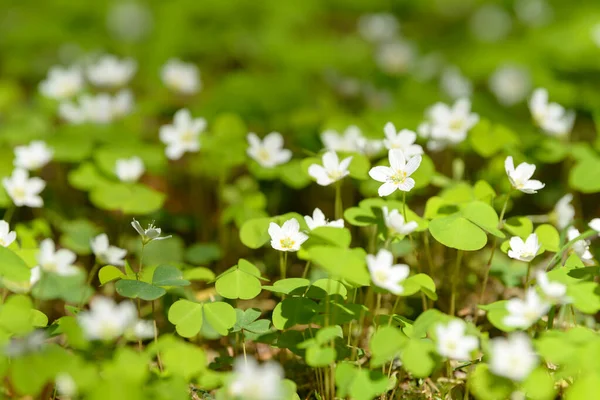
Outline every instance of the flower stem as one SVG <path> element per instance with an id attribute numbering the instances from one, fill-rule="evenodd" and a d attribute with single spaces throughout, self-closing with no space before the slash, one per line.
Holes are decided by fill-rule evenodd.
<path id="1" fill-rule="evenodd" d="M 545 269 L 547 271 L 552 269 L 553 265 L 561 259 L 564 254 L 572 245 L 578 241 L 583 240 L 598 235 L 598 232 L 592 229 L 590 229 L 581 234 L 577 237 L 571 240 L 564 245 L 555 255 L 548 264 Z"/>
<path id="2" fill-rule="evenodd" d="M 343 210 L 341 192 L 342 182 L 341 180 L 335 183 L 335 189 L 335 220 L 343 218 Z"/>
<path id="3" fill-rule="evenodd" d="M 3 219 L 4 221 L 10 224 L 12 218 L 16 209 L 16 206 L 13 204 L 11 204 L 6 210 L 4 214 Z"/>
<path id="4" fill-rule="evenodd" d="M 396 296 L 396 299 L 391 310 L 390 318 L 389 318 L 388 322 L 388 326 L 391 326 L 395 311 L 399 303 L 400 297 L 401 296 Z"/>
<path id="5" fill-rule="evenodd" d="M 308 260 L 305 266 L 302 276 L 302 278 L 306 278 L 308 274 L 309 269 L 311 264 L 310 260 Z"/>
<path id="6" fill-rule="evenodd" d="M 280 255 L 280 278 L 282 279 L 286 279 L 286 275 L 287 257 L 287 252 L 281 252 Z"/>
<path id="7" fill-rule="evenodd" d="M 556 312 L 557 307 L 556 305 L 551 308 L 548 315 L 547 330 L 551 330 L 553 328 L 554 320 Z"/>
<path id="8" fill-rule="evenodd" d="M 462 258 L 462 250 L 458 250 L 457 253 L 456 262 L 454 271 L 452 279 L 451 298 L 450 311 L 450 315 L 454 316 L 456 309 L 456 290 Z"/>
<path id="9" fill-rule="evenodd" d="M 374 314 L 373 323 L 374 327 L 377 328 L 377 319 L 381 306 L 381 294 L 379 293 L 377 293 L 376 300 L 376 306 Z"/>
<path id="10" fill-rule="evenodd" d="M 153 323 L 154 331 L 154 342 L 157 347 L 158 347 L 158 332 L 156 318 L 154 301 L 151 302 L 152 308 Z M 162 363 L 160 356 L 160 353 L 161 352 L 157 351 L 157 362 L 160 372 L 163 372 L 163 368 Z"/>
<path id="11" fill-rule="evenodd" d="M 529 262 L 527 266 L 527 270 L 525 280 L 524 287 L 526 290 L 529 286 L 530 276 L 531 265 L 531 262 Z"/>
<path id="12" fill-rule="evenodd" d="M 136 274 L 136 280 L 140 280 L 143 269 L 143 261 L 145 246 L 146 245 L 143 241 L 142 244 L 142 249 L 141 249 L 139 265 L 138 270 Z"/>

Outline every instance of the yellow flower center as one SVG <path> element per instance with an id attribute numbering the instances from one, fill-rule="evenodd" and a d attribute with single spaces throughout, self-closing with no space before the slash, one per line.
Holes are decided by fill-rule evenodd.
<path id="1" fill-rule="evenodd" d="M 460 119 L 455 119 L 450 122 L 449 127 L 453 130 L 460 130 L 463 128 L 464 124 L 464 120 Z"/>
<path id="2" fill-rule="evenodd" d="M 288 237 L 285 238 L 281 239 L 280 240 L 280 244 L 282 248 L 287 249 L 292 249 L 295 243 L 295 241 Z"/>
<path id="3" fill-rule="evenodd" d="M 328 171 L 327 174 L 328 176 L 331 180 L 336 181 L 342 178 L 342 174 L 341 171 L 337 170 L 333 171 Z"/>
<path id="4" fill-rule="evenodd" d="M 24 189 L 25 188 L 19 187 L 13 189 L 13 197 L 17 199 L 22 200 L 26 197 L 26 193 Z"/>
<path id="5" fill-rule="evenodd" d="M 389 177 L 389 182 L 390 180 L 393 184 L 398 185 L 402 183 L 406 180 L 407 176 L 407 173 L 404 171 L 398 171 L 393 175 Z"/>
<path id="6" fill-rule="evenodd" d="M 181 136 L 181 141 L 186 144 L 190 145 L 194 144 L 195 138 L 195 136 L 193 132 L 188 130 L 189 131 L 185 131 Z"/>
<path id="7" fill-rule="evenodd" d="M 377 282 L 382 283 L 386 282 L 389 278 L 388 274 L 384 271 L 380 270 L 374 273 L 375 279 Z"/>
<path id="8" fill-rule="evenodd" d="M 258 158 L 259 159 L 266 162 L 270 160 L 271 158 L 270 153 L 266 150 L 263 148 L 261 148 L 258 152 L 257 156 Z"/>

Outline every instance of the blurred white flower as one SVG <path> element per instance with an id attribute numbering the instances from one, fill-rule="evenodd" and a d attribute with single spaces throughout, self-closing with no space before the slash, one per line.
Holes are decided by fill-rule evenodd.
<path id="1" fill-rule="evenodd" d="M 567 286 L 559 282 L 554 281 L 550 281 L 546 272 L 541 270 L 536 273 L 536 280 L 537 284 L 540 288 L 547 300 L 555 304 L 566 304 L 571 302 L 571 300 L 566 294 L 567 290 Z"/>
<path id="2" fill-rule="evenodd" d="M 117 159 L 116 162 L 115 172 L 120 181 L 125 182 L 136 182 L 143 175 L 145 171 L 145 167 L 142 159 L 138 156 L 134 156 L 126 159 Z"/>
<path id="3" fill-rule="evenodd" d="M 466 335 L 467 324 L 462 320 L 454 319 L 445 325 L 441 324 L 437 324 L 435 328 L 437 339 L 437 350 L 440 355 L 454 360 L 465 361 L 470 360 L 472 352 L 478 348 L 478 341 L 477 337 L 470 335 Z"/>
<path id="4" fill-rule="evenodd" d="M 189 110 L 185 109 L 181 109 L 175 113 L 174 117 L 173 124 L 165 125 L 161 126 L 159 134 L 161 141 L 167 146 L 165 152 L 168 158 L 172 160 L 176 160 L 181 158 L 185 152 L 198 152 L 201 146 L 199 139 L 207 124 L 205 118 L 193 118 Z"/>
<path id="5" fill-rule="evenodd" d="M 79 272 L 78 268 L 73 265 L 76 259 L 76 254 L 67 249 L 62 249 L 56 250 L 54 241 L 48 237 L 41 242 L 37 256 L 38 265 L 42 271 L 53 273 L 63 276 L 68 276 L 76 274 Z"/>
<path id="6" fill-rule="evenodd" d="M 417 155 L 423 154 L 423 150 L 421 146 L 415 143 L 417 137 L 416 133 L 407 129 L 403 129 L 398 132 L 393 123 L 389 122 L 384 126 L 384 133 L 386 137 L 383 142 L 385 146 L 388 150 L 395 149 L 401 149 L 405 157 L 411 157 Z"/>
<path id="7" fill-rule="evenodd" d="M 417 229 L 418 225 L 416 221 L 412 221 L 406 222 L 404 216 L 396 209 L 389 211 L 387 206 L 382 207 L 382 208 L 385 225 L 392 234 L 401 235 L 407 235 L 411 233 Z"/>
<path id="8" fill-rule="evenodd" d="M 508 251 L 508 256 L 511 258 L 526 262 L 530 262 L 537 254 L 541 247 L 538 240 L 538 237 L 534 232 L 527 237 L 526 241 L 523 241 L 519 236 L 515 236 L 510 239 L 510 248 Z"/>
<path id="9" fill-rule="evenodd" d="M 315 208 L 312 216 L 303 216 L 310 230 L 312 230 L 318 227 L 327 226 L 339 228 L 344 228 L 344 220 L 340 219 L 332 221 L 327 221 L 327 220 L 324 214 L 319 208 Z"/>
<path id="10" fill-rule="evenodd" d="M 358 138 L 357 144 L 360 152 L 368 157 L 372 157 L 377 155 L 384 149 L 384 145 L 382 140 L 374 139 L 369 139 L 365 137 Z"/>
<path id="11" fill-rule="evenodd" d="M 593 260 L 593 256 L 589 249 L 590 244 L 589 240 L 582 239 L 577 241 L 572 245 L 571 250 L 586 263 Z M 581 235 L 578 229 L 574 227 L 570 227 L 567 232 L 567 237 L 568 241 L 572 241 Z"/>
<path id="12" fill-rule="evenodd" d="M 553 16 L 553 10 L 546 0 L 516 0 L 514 6 L 515 12 L 518 19 L 524 24 L 535 27 L 544 25 L 551 21 Z"/>
<path id="13" fill-rule="evenodd" d="M 143 229 L 138 221 L 134 218 L 131 224 L 132 226 L 138 233 L 141 236 L 143 245 L 145 245 L 152 241 L 157 240 L 161 240 L 168 239 L 172 237 L 172 235 L 164 236 L 160 236 L 162 232 L 161 228 L 154 226 L 153 222 L 149 224 L 147 228 Z"/>
<path id="14" fill-rule="evenodd" d="M 19 207 L 24 206 L 35 208 L 43 207 L 43 200 L 39 195 L 45 187 L 46 183 L 41 178 L 35 177 L 29 178 L 29 173 L 27 170 L 19 168 L 15 168 L 10 177 L 6 177 L 2 179 L 3 186 L 15 205 Z"/>
<path id="15" fill-rule="evenodd" d="M 355 125 L 351 125 L 346 128 L 343 134 L 331 129 L 324 131 L 321 135 L 321 139 L 326 149 L 331 151 L 340 152 L 360 152 L 360 140 L 363 139 L 361 130 Z"/>
<path id="16" fill-rule="evenodd" d="M 150 8 L 142 2 L 132 1 L 123 1 L 119 2 L 115 2 L 113 6 L 108 10 L 106 22 L 108 30 L 112 35 L 121 40 L 131 42 L 135 42 L 140 40 L 146 36 L 151 30 L 153 21 L 152 14 Z"/>
<path id="17" fill-rule="evenodd" d="M 505 161 L 505 170 L 512 186 L 516 189 L 527 194 L 533 194 L 544 187 L 546 185 L 538 180 L 534 180 L 530 179 L 533 175 L 536 169 L 535 165 L 524 162 L 520 164 L 515 168 L 512 156 L 508 156 Z"/>
<path id="18" fill-rule="evenodd" d="M 35 284 L 40 280 L 41 276 L 41 269 L 38 265 L 30 269 L 30 276 L 29 280 L 20 282 L 8 280 L 5 278 L 1 278 L 0 282 L 4 288 L 5 287 L 12 292 L 17 293 L 28 293 Z"/>
<path id="19" fill-rule="evenodd" d="M 471 32 L 476 39 L 483 42 L 497 42 L 507 37 L 511 30 L 512 26 L 512 20 L 510 14 L 499 5 L 491 4 L 487 4 L 480 7 L 472 16 L 469 22 L 469 25 Z"/>
<path id="20" fill-rule="evenodd" d="M 115 120 L 130 114 L 133 109 L 133 96 L 131 91 L 127 89 L 122 89 L 112 97 L 109 93 L 101 93 L 94 95 L 84 95 L 80 96 L 77 103 L 71 102 L 62 102 L 59 106 L 59 115 L 68 122 L 74 124 L 88 123 L 101 124 L 107 124 Z"/>
<path id="21" fill-rule="evenodd" d="M 109 245 L 109 241 L 108 237 L 104 232 L 91 240 L 90 243 L 91 248 L 99 263 L 112 265 L 123 266 L 125 263 L 124 258 L 127 253 L 127 251 L 118 247 Z"/>
<path id="22" fill-rule="evenodd" d="M 390 41 L 397 35 L 399 29 L 399 25 L 398 21 L 394 15 L 389 13 L 374 13 L 372 14 L 365 14 L 360 17 L 358 23 L 358 30 L 360 35 L 365 39 L 374 43 Z"/>
<path id="23" fill-rule="evenodd" d="M 132 59 L 128 58 L 120 60 L 115 55 L 104 55 L 93 64 L 87 67 L 87 77 L 91 83 L 99 87 L 106 87 L 111 88 L 120 87 L 127 84 L 131 79 L 135 73 L 137 68 L 136 62 Z"/>
<path id="24" fill-rule="evenodd" d="M 322 155 L 322 159 L 323 165 L 313 164 L 309 166 L 308 172 L 310 176 L 314 178 L 319 185 L 323 186 L 327 186 L 342 179 L 349 174 L 348 168 L 352 160 L 352 156 L 346 158 L 340 161 L 335 151 L 329 151 Z"/>
<path id="25" fill-rule="evenodd" d="M 540 297 L 534 288 L 528 288 L 525 294 L 525 299 L 513 298 L 507 301 L 506 308 L 509 314 L 503 319 L 503 323 L 507 326 L 522 329 L 527 329 L 535 323 L 548 312 L 551 306 L 548 302 Z"/>
<path id="26" fill-rule="evenodd" d="M 187 63 L 177 59 L 170 59 L 163 67 L 161 71 L 161 78 L 164 84 L 170 89 L 183 94 L 190 95 L 199 91 L 201 87 L 200 73 L 197 67 L 191 63 Z"/>
<path id="27" fill-rule="evenodd" d="M 283 148 L 283 138 L 281 134 L 277 132 L 272 132 L 265 136 L 262 141 L 256 134 L 251 132 L 247 136 L 249 146 L 246 153 L 260 165 L 265 168 L 273 168 L 279 165 L 287 163 L 292 158 L 292 152 L 288 149 Z"/>
<path id="28" fill-rule="evenodd" d="M 268 230 L 271 240 L 271 245 L 275 250 L 284 251 L 295 252 L 299 250 L 301 245 L 308 239 L 308 235 L 301 232 L 299 223 L 295 218 L 291 218 L 283 223 L 281 227 L 277 224 L 273 222 L 270 223 Z"/>
<path id="29" fill-rule="evenodd" d="M 89 311 L 81 311 L 77 316 L 78 321 L 86 337 L 90 340 L 111 340 L 120 336 L 137 322 L 137 310 L 133 303 L 129 301 L 124 301 L 117 305 L 112 299 L 106 297 L 98 296 L 90 300 Z"/>
<path id="30" fill-rule="evenodd" d="M 61 373 L 56 376 L 55 380 L 56 390 L 61 399 L 63 398 L 66 399 L 74 397 L 77 395 L 77 386 L 75 382 L 71 376 L 67 373 Z"/>
<path id="31" fill-rule="evenodd" d="M 154 325 L 154 321 L 146 320 L 138 320 L 133 326 L 132 332 L 134 337 L 141 340 L 149 339 L 155 337 Z"/>
<path id="32" fill-rule="evenodd" d="M 422 157 L 419 155 L 412 157 L 407 161 L 402 151 L 397 149 L 393 149 L 388 151 L 388 159 L 391 167 L 381 166 L 372 167 L 369 173 L 370 177 L 375 180 L 383 183 L 378 190 L 379 195 L 383 197 L 391 194 L 396 190 L 408 192 L 414 187 L 415 183 L 414 179 L 410 177 L 418 168 L 420 165 Z"/>
<path id="33" fill-rule="evenodd" d="M 8 223 L 4 220 L 0 220 L 0 246 L 5 247 L 7 247 L 11 245 L 16 239 L 16 232 L 14 231 L 10 231 L 10 227 Z"/>
<path id="34" fill-rule="evenodd" d="M 227 389 L 228 394 L 233 398 L 247 400 L 279 400 L 283 398 L 283 389 L 282 385 L 283 371 L 280 365 L 272 361 L 260 365 L 252 358 L 247 358 L 239 357 L 235 360 L 232 377 Z"/>
<path id="35" fill-rule="evenodd" d="M 376 55 L 376 62 L 380 69 L 386 73 L 392 75 L 401 75 L 410 70 L 416 59 L 416 52 L 413 45 L 410 43 L 399 39 L 389 42 L 383 43 L 378 47 Z"/>
<path id="36" fill-rule="evenodd" d="M 490 89 L 500 103 L 506 106 L 511 106 L 520 102 L 526 99 L 531 89 L 531 78 L 528 70 L 523 67 L 509 64 L 505 64 L 497 68 L 489 80 L 489 85 Z"/>
<path id="37" fill-rule="evenodd" d="M 429 139 L 427 145 L 428 149 L 433 150 L 440 150 L 450 145 L 457 145 L 465 140 L 470 129 L 478 123 L 479 119 L 478 114 L 471 112 L 471 103 L 469 99 L 464 98 L 456 101 L 453 106 L 449 106 L 443 103 L 436 103 L 426 111 L 427 121 L 421 124 L 418 129 L 420 135 Z"/>
<path id="38" fill-rule="evenodd" d="M 15 158 L 13 163 L 15 167 L 23 168 L 29 170 L 36 170 L 44 166 L 49 162 L 50 162 L 53 156 L 53 150 L 47 146 L 45 142 L 40 140 L 29 142 L 29 145 L 17 146 L 14 149 Z"/>
<path id="39" fill-rule="evenodd" d="M 75 95 L 81 91 L 84 85 L 84 79 L 80 68 L 75 66 L 66 68 L 55 66 L 50 69 L 45 80 L 40 83 L 39 89 L 42 94 L 47 97 L 58 100 L 65 100 Z"/>
<path id="40" fill-rule="evenodd" d="M 471 81 L 461 73 L 460 69 L 454 66 L 444 68 L 440 77 L 440 86 L 442 91 L 448 96 L 454 100 L 457 100 L 463 98 L 469 98 L 472 94 L 473 89 Z"/>
<path id="41" fill-rule="evenodd" d="M 575 112 L 572 110 L 567 110 L 562 106 L 554 102 L 550 103 L 548 97 L 548 93 L 546 89 L 538 88 L 533 93 L 529 101 L 529 105 L 530 111 L 535 122 L 545 133 L 551 136 L 564 136 L 571 132 L 575 119 Z"/>
<path id="42" fill-rule="evenodd" d="M 420 57 L 413 65 L 412 73 L 415 78 L 419 81 L 423 82 L 431 80 L 441 72 L 444 62 L 443 56 L 439 53 L 433 52 Z"/>
<path id="43" fill-rule="evenodd" d="M 392 253 L 385 249 L 380 249 L 376 256 L 368 254 L 366 257 L 367 264 L 373 283 L 379 287 L 387 290 L 393 294 L 398 295 L 403 293 L 404 289 L 400 282 L 404 281 L 407 278 L 410 272 L 408 265 L 402 264 L 393 264 L 394 261 Z"/>
<path id="44" fill-rule="evenodd" d="M 571 224 L 574 219 L 575 214 L 575 210 L 571 202 L 573 199 L 573 194 L 566 194 L 557 202 L 555 206 L 553 211 L 555 223 L 560 230 L 564 229 Z"/>
<path id="45" fill-rule="evenodd" d="M 596 231 L 600 234 L 600 218 L 595 218 L 590 221 L 589 226 L 592 229 Z"/>
<path id="46" fill-rule="evenodd" d="M 511 379 L 518 382 L 525 380 L 537 364 L 538 358 L 532 346 L 530 338 L 524 333 L 518 332 L 510 335 L 507 339 L 500 337 L 492 339 L 490 343 L 490 362 L 489 366 L 490 370 L 493 374 Z"/>

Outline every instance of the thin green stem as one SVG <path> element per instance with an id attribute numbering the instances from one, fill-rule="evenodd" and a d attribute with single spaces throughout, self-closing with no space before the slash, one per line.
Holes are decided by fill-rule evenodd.
<path id="1" fill-rule="evenodd" d="M 10 224 L 11 220 L 14 215 L 16 208 L 17 207 L 13 204 L 11 204 L 6 210 L 4 214 L 3 219 L 4 221 Z"/>
<path id="2" fill-rule="evenodd" d="M 142 274 L 143 268 L 143 262 L 145 246 L 146 245 L 143 241 L 142 243 L 142 248 L 140 254 L 140 259 L 137 273 L 136 274 L 136 280 L 140 280 Z"/>
<path id="3" fill-rule="evenodd" d="M 306 278 L 308 275 L 309 269 L 312 261 L 308 260 L 305 266 L 302 276 L 302 278 Z"/>
<path id="4" fill-rule="evenodd" d="M 391 312 L 390 317 L 388 322 L 388 326 L 391 326 L 395 312 L 400 300 L 400 296 L 396 296 L 396 299 L 391 310 Z"/>
<path id="5" fill-rule="evenodd" d="M 343 212 L 342 199 L 341 192 L 342 182 L 341 180 L 337 182 L 336 181 L 335 188 L 335 220 L 343 218 Z"/>
<path id="6" fill-rule="evenodd" d="M 280 278 L 282 279 L 286 279 L 287 256 L 287 252 L 281 252 L 280 255 Z"/>
<path id="7" fill-rule="evenodd" d="M 526 290 L 529 286 L 530 280 L 531 262 L 529 262 L 527 266 L 527 270 L 524 285 L 524 287 Z"/>
<path id="8" fill-rule="evenodd" d="M 158 332 L 156 319 L 155 306 L 154 301 L 151 301 L 152 311 L 153 320 L 154 336 L 154 342 L 157 347 L 158 347 Z M 162 363 L 160 356 L 160 353 L 157 349 L 157 362 L 160 372 L 163 372 L 163 368 Z"/>
<path id="9" fill-rule="evenodd" d="M 374 327 L 377 328 L 377 319 L 381 306 L 381 294 L 379 293 L 377 293 L 376 300 L 376 306 L 374 314 L 373 323 Z"/>
<path id="10" fill-rule="evenodd" d="M 553 329 L 554 321 L 554 320 L 556 313 L 557 306 L 555 304 L 550 310 L 548 315 L 547 330 L 549 330 Z"/>
<path id="11" fill-rule="evenodd" d="M 567 242 L 555 255 L 550 261 L 545 268 L 546 272 L 554 267 L 555 263 L 561 260 L 565 252 L 575 243 L 581 240 L 584 240 L 598 235 L 598 232 L 592 229 L 590 229 L 581 234 L 577 237 Z"/>
<path id="12" fill-rule="evenodd" d="M 459 274 L 462 258 L 463 250 L 457 250 L 457 254 L 455 267 L 454 272 L 452 278 L 451 299 L 450 306 L 450 315 L 454 316 L 456 309 L 456 289 L 458 281 Z"/>

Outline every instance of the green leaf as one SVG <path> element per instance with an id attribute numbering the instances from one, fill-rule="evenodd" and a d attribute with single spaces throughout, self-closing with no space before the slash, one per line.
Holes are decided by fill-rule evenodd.
<path id="1" fill-rule="evenodd" d="M 155 352 L 160 352 L 160 358 L 166 370 L 171 374 L 183 377 L 187 381 L 207 371 L 207 359 L 203 349 L 193 344 L 181 341 L 170 335 L 159 337 L 158 346 L 152 349 Z"/>
<path id="2" fill-rule="evenodd" d="M 524 241 L 533 231 L 533 223 L 529 218 L 525 217 L 512 217 L 507 219 L 504 225 L 504 227 L 507 231 L 513 235 L 521 237 Z"/>
<path id="3" fill-rule="evenodd" d="M 427 377 L 432 373 L 436 365 L 435 356 L 435 346 L 430 340 L 422 339 L 410 339 L 401 354 L 401 359 L 405 368 L 416 377 Z"/>
<path id="4" fill-rule="evenodd" d="M 69 172 L 67 179 L 71 186 L 82 191 L 89 191 L 96 187 L 109 182 L 105 177 L 101 175 L 92 162 L 84 162 L 75 169 Z"/>
<path id="5" fill-rule="evenodd" d="M 259 248 L 269 241 L 270 237 L 268 233 L 268 228 L 272 218 L 257 218 L 255 219 L 250 219 L 243 224 L 240 230 L 240 241 L 246 246 L 253 249 Z"/>
<path id="6" fill-rule="evenodd" d="M 176 267 L 171 265 L 159 265 L 154 271 L 152 281 L 152 285 L 157 286 L 186 286 L 191 284 L 188 280 L 183 279 L 183 275 L 181 271 Z"/>
<path id="7" fill-rule="evenodd" d="M 519 143 L 519 138 L 512 130 L 502 125 L 493 125 L 487 120 L 481 120 L 471 131 L 468 136 L 474 151 L 483 157 L 488 158 L 505 148 Z"/>
<path id="8" fill-rule="evenodd" d="M 222 302 L 204 303 L 204 317 L 211 327 L 221 335 L 226 336 L 229 329 L 233 328 L 236 322 L 236 313 L 234 308 L 229 304 Z"/>
<path id="9" fill-rule="evenodd" d="M 567 296 L 571 297 L 573 301 L 573 305 L 582 312 L 588 314 L 594 314 L 600 311 L 600 286 L 595 282 L 583 282 L 567 286 Z"/>
<path id="10" fill-rule="evenodd" d="M 471 389 L 478 399 L 487 400 L 504 400 L 509 398 L 514 388 L 514 386 L 508 379 L 496 376 L 491 373 L 487 364 L 478 364 L 475 369 L 468 382 Z"/>
<path id="11" fill-rule="evenodd" d="M 41 300 L 62 299 L 69 303 L 74 303 L 76 304 L 83 303 L 95 292 L 86 283 L 86 278 L 83 273 L 79 273 L 69 276 L 63 276 L 53 273 L 42 273 L 40 280 L 32 289 L 31 294 L 36 298 Z"/>
<path id="12" fill-rule="evenodd" d="M 263 286 L 263 289 L 271 291 L 276 293 L 287 294 L 295 294 L 302 295 L 310 285 L 310 281 L 308 279 L 300 278 L 288 278 L 286 279 L 278 280 L 271 286 Z"/>
<path id="13" fill-rule="evenodd" d="M 317 368 L 318 367 L 325 367 L 334 362 L 337 355 L 335 349 L 330 347 L 322 347 L 318 345 L 310 346 L 306 351 L 306 361 L 309 366 Z"/>
<path id="14" fill-rule="evenodd" d="M 142 281 L 129 279 L 121 279 L 115 285 L 117 292 L 122 296 L 134 299 L 139 298 L 143 300 L 149 301 L 157 299 L 167 293 L 165 289 Z"/>
<path id="15" fill-rule="evenodd" d="M 433 279 L 427 275 L 420 273 L 422 274 L 417 274 L 408 278 L 401 283 L 404 288 L 404 292 L 400 295 L 405 296 L 409 296 L 421 291 L 429 298 L 433 300 L 437 300 L 436 288 Z"/>
<path id="16" fill-rule="evenodd" d="M 539 242 L 546 251 L 554 252 L 558 252 L 560 249 L 560 236 L 557 230 L 552 225 L 546 224 L 538 226 L 535 230 L 536 235 L 538 236 Z"/>
<path id="17" fill-rule="evenodd" d="M 144 215 L 149 214 L 158 210 L 162 207 L 166 197 L 163 193 L 156 191 L 141 184 L 114 183 L 110 182 L 95 187 L 91 190 L 90 197 L 91 202 L 98 208 L 111 211 L 119 211 L 125 214 L 132 215 Z"/>
<path id="18" fill-rule="evenodd" d="M 307 298 L 299 297 L 289 297 L 278 303 L 273 311 L 272 320 L 273 324 L 277 329 L 282 330 L 290 328 L 298 324 L 308 324 L 316 312 L 317 304 L 313 301 Z"/>
<path id="19" fill-rule="evenodd" d="M 108 282 L 118 279 L 121 279 L 125 277 L 125 274 L 118 268 L 111 265 L 102 267 L 99 271 L 98 275 L 100 282 L 102 286 Z"/>
<path id="20" fill-rule="evenodd" d="M 0 268 L 0 277 L 8 280 L 12 282 L 22 282 L 29 281 L 30 277 L 30 269 L 24 261 L 10 249 L 2 246 L 0 246 Z"/>
<path id="21" fill-rule="evenodd" d="M 537 368 L 529 374 L 527 378 L 523 383 L 523 390 L 529 399 L 536 400 L 550 400 L 555 399 L 556 391 L 554 388 L 554 381 L 548 372 L 545 368 Z"/>
<path id="22" fill-rule="evenodd" d="M 186 250 L 185 256 L 185 260 L 191 264 L 198 265 L 207 264 L 222 259 L 222 254 L 221 249 L 217 243 L 199 243 L 191 246 Z"/>
<path id="23" fill-rule="evenodd" d="M 176 326 L 176 330 L 179 335 L 187 338 L 195 336 L 201 329 L 203 322 L 203 304 L 193 302 L 186 300 L 178 300 L 169 308 L 168 317 L 169 321 Z"/>
<path id="24" fill-rule="evenodd" d="M 312 284 L 305 296 L 307 297 L 320 299 L 324 298 L 328 295 L 331 296 L 338 295 L 345 299 L 347 298 L 347 290 L 345 286 L 339 281 L 325 278 L 326 279 L 320 279 L 312 283 Z"/>
<path id="25" fill-rule="evenodd" d="M 355 285 L 360 286 L 368 286 L 370 283 L 370 277 L 366 267 L 366 255 L 363 249 L 358 248 L 352 249 L 348 249 L 326 246 L 315 246 L 308 249 L 309 256 L 312 261 L 327 270 L 332 277 L 346 280 Z"/>
<path id="26" fill-rule="evenodd" d="M 505 332 L 511 332 L 515 330 L 515 327 L 506 326 L 504 323 L 504 319 L 510 314 L 506 308 L 507 300 L 502 300 L 486 305 L 480 305 L 479 308 L 487 311 L 487 317 L 490 322 L 494 326 L 499 329 Z"/>
<path id="27" fill-rule="evenodd" d="M 371 338 L 370 343 L 370 349 L 372 353 L 371 366 L 374 367 L 378 367 L 391 361 L 400 354 L 401 349 L 405 346 L 409 339 L 398 329 L 392 326 L 385 326 L 378 329 Z"/>
<path id="28" fill-rule="evenodd" d="M 209 282 L 215 280 L 215 274 L 210 269 L 202 267 L 195 268 L 184 270 L 183 274 L 183 278 L 192 281 L 205 281 Z"/>
<path id="29" fill-rule="evenodd" d="M 344 248 L 349 248 L 351 241 L 351 235 L 349 230 L 345 228 L 339 228 L 327 226 L 324 226 L 313 229 L 310 233 L 310 238 L 303 246 L 303 248 L 308 248 L 316 244 L 323 245 L 329 245 Z"/>
<path id="30" fill-rule="evenodd" d="M 600 158 L 596 157 L 585 158 L 579 162 L 570 170 L 569 179 L 569 183 L 570 187 L 583 193 L 595 193 L 600 192 L 600 180 L 596 178 L 600 175 Z"/>
<path id="31" fill-rule="evenodd" d="M 215 283 L 215 290 L 222 296 L 229 299 L 238 299 L 249 300 L 259 295 L 262 289 L 260 281 L 254 276 L 235 266 L 233 270 L 220 276 Z"/>

